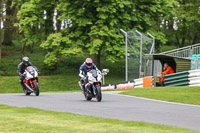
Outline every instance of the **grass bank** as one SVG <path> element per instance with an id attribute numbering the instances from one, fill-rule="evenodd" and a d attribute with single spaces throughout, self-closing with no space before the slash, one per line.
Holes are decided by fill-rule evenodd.
<path id="1" fill-rule="evenodd" d="M 79 85 L 78 87 L 78 83 L 79 79 L 78 76 L 74 74 L 75 75 L 61 75 L 47 76 L 43 76 L 39 77 L 39 81 L 40 91 L 43 92 L 60 92 L 73 91 L 80 90 Z M 19 82 L 19 77 L 17 76 L 0 76 L 0 93 L 21 93 L 23 92 Z"/>
<path id="2" fill-rule="evenodd" d="M 76 91 L 80 91 L 80 89 L 78 83 L 78 82 L 80 79 L 78 76 L 78 72 L 77 72 L 73 74 L 60 75 L 46 76 L 40 76 L 39 79 L 39 83 L 40 91 L 43 92 L 63 92 Z M 0 76 L 0 93 L 21 93 L 23 92 L 21 86 L 20 87 L 19 77 L 17 76 Z M 108 82 L 113 82 L 121 79 L 117 77 L 107 77 L 106 80 Z"/>
<path id="3" fill-rule="evenodd" d="M 190 104 L 200 105 L 200 87 L 185 87 L 179 86 L 181 87 L 163 87 L 145 88 L 136 88 L 123 91 L 121 94 L 136 96 L 141 97 L 149 98 L 154 99 L 167 101 L 174 102 Z"/>
<path id="4" fill-rule="evenodd" d="M 169 126 L 140 122 L 124 121 L 108 119 L 100 118 L 89 116 L 80 115 L 68 113 L 63 113 L 57 112 L 47 111 L 31 108 L 25 108 L 11 107 L 3 105 L 0 105 L 0 131 L 3 133 L 27 133 L 25 132 L 34 133 L 39 133 L 37 132 L 48 133 L 58 132 L 60 133 L 65 132 L 69 133 L 73 132 L 78 133 L 78 132 L 85 133 L 98 133 L 102 132 L 117 133 L 131 133 L 129 132 L 138 133 L 192 133 L 196 133 L 199 131 L 196 131 L 185 129 Z"/>

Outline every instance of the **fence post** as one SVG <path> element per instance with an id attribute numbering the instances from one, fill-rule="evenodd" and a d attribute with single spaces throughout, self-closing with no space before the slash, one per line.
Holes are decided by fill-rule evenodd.
<path id="1" fill-rule="evenodd" d="M 125 58 L 125 80 L 128 81 L 128 54 L 127 56 L 128 52 L 128 41 L 127 32 L 126 32 L 122 29 L 119 30 L 125 35 L 125 49 L 126 53 Z"/>
<path id="2" fill-rule="evenodd" d="M 140 36 L 141 37 L 140 42 L 140 58 L 139 71 L 139 77 L 141 77 L 142 67 L 142 51 L 143 47 L 142 49 L 143 45 L 142 42 L 143 44 L 143 37 L 142 39 L 143 36 L 140 32 L 136 30 L 136 31 Z"/>
<path id="3" fill-rule="evenodd" d="M 152 54 L 153 53 L 154 55 L 155 51 L 155 37 L 153 36 L 149 33 L 146 34 L 148 35 L 153 39 L 153 43 L 149 54 Z"/>

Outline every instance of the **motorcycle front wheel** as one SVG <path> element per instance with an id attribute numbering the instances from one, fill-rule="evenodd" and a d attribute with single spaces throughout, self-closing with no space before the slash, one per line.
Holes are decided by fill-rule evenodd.
<path id="1" fill-rule="evenodd" d="M 37 82 L 33 82 L 34 88 L 34 92 L 36 96 L 39 96 L 39 87 Z"/>
<path id="2" fill-rule="evenodd" d="M 99 86 L 97 86 L 96 89 L 97 89 L 96 98 L 99 103 L 102 99 L 101 87 Z"/>

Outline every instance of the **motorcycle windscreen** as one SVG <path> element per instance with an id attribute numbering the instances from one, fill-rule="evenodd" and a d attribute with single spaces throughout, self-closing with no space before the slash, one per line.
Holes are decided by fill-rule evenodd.
<path id="1" fill-rule="evenodd" d="M 95 79 L 98 75 L 96 70 L 92 70 L 88 72 L 91 73 L 94 78 L 95 76 Z"/>

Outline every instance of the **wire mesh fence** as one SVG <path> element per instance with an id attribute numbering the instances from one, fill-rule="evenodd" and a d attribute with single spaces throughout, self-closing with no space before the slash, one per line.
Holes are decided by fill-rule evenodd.
<path id="1" fill-rule="evenodd" d="M 140 34 L 139 35 L 137 31 L 130 31 L 128 32 L 127 33 L 127 45 L 128 49 L 127 53 L 128 59 L 127 57 L 128 67 L 128 73 L 127 71 L 128 76 L 128 80 L 132 80 L 143 76 L 144 74 L 145 68 L 146 66 L 144 65 L 148 65 L 149 66 L 151 62 L 147 61 L 149 62 L 145 63 L 144 56 L 145 54 L 149 54 L 152 48 L 153 44 L 153 39 L 146 34 L 142 33 Z M 148 69 L 146 69 L 146 73 L 149 74 L 150 74 L 150 68 Z"/>

